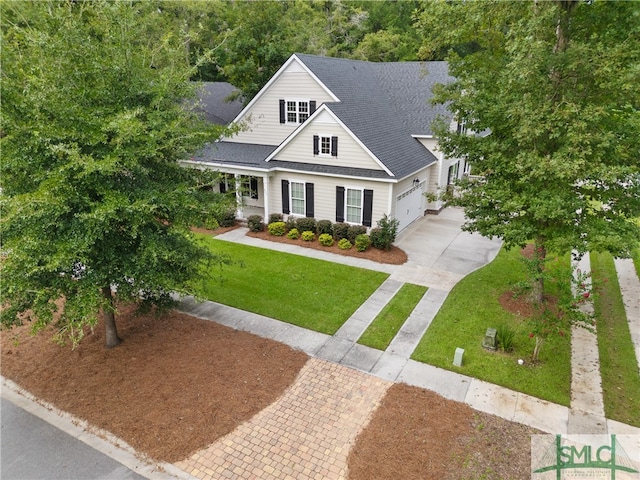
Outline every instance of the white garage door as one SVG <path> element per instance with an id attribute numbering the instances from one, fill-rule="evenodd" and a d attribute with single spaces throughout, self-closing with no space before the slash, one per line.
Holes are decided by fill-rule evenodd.
<path id="1" fill-rule="evenodd" d="M 420 184 L 408 190 L 397 197 L 395 217 L 400 222 L 398 229 L 400 232 L 412 222 L 423 215 L 423 188 L 426 182 L 421 182 Z"/>

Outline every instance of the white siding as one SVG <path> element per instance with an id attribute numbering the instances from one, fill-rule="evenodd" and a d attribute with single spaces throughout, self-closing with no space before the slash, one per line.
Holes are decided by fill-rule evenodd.
<path id="1" fill-rule="evenodd" d="M 390 184 L 377 182 L 353 180 L 346 180 L 338 178 L 318 176 L 294 172 L 278 172 L 271 178 L 270 191 L 270 197 L 271 213 L 282 213 L 282 198 L 281 179 L 292 181 L 310 183 L 314 183 L 314 217 L 318 220 L 327 219 L 336 222 L 336 186 L 342 186 L 346 188 L 365 189 L 370 189 L 374 191 L 373 195 L 372 226 L 376 226 L 377 221 L 387 212 L 388 195 Z"/>
<path id="2" fill-rule="evenodd" d="M 301 131 L 275 156 L 276 159 L 303 163 L 329 165 L 367 169 L 384 170 L 380 164 L 372 158 L 370 154 L 347 133 L 342 126 L 335 121 L 332 116 L 324 112 L 319 116 L 303 126 Z M 313 135 L 324 136 L 338 136 L 338 153 L 337 157 L 313 154 Z"/>
<path id="3" fill-rule="evenodd" d="M 334 100 L 329 95 L 307 72 L 294 67 L 297 62 L 293 62 L 289 68 L 281 73 L 280 77 L 270 86 L 242 116 L 239 121 L 248 120 L 248 129 L 239 133 L 226 141 L 272 145 L 278 145 L 292 133 L 298 125 L 294 124 L 280 124 L 279 105 L 279 99 L 308 101 L 315 100 L 318 108 L 322 103 Z"/>

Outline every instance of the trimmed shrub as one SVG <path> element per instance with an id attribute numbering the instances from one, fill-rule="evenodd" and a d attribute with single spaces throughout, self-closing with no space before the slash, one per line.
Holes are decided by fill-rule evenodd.
<path id="1" fill-rule="evenodd" d="M 260 232 L 264 231 L 265 226 L 262 220 L 263 220 L 262 216 L 258 215 L 252 215 L 247 218 L 248 227 L 251 232 Z"/>
<path id="2" fill-rule="evenodd" d="M 385 214 L 377 223 L 378 228 L 380 229 L 380 233 L 375 235 L 377 236 L 373 247 L 388 251 L 391 247 L 396 238 L 399 222 L 396 218 L 390 218 Z"/>
<path id="3" fill-rule="evenodd" d="M 286 224 L 283 222 L 273 222 L 268 225 L 268 230 L 271 235 L 278 236 L 284 236 L 286 232 Z"/>
<path id="4" fill-rule="evenodd" d="M 203 225 L 205 229 L 211 230 L 215 230 L 220 227 L 219 223 L 215 217 L 210 216 L 210 217 L 205 218 Z"/>
<path id="5" fill-rule="evenodd" d="M 354 244 L 356 244 L 356 239 L 359 235 L 366 234 L 368 228 L 362 225 L 350 225 L 348 229 L 348 231 L 347 238 Z"/>
<path id="6" fill-rule="evenodd" d="M 300 231 L 304 232 L 307 231 L 316 232 L 316 221 L 314 218 L 302 217 L 298 217 L 296 220 L 296 228 Z"/>
<path id="7" fill-rule="evenodd" d="M 318 235 L 327 234 L 332 235 L 333 233 L 332 226 L 332 222 L 329 220 L 321 220 L 317 222 L 317 224 L 316 231 Z"/>
<path id="8" fill-rule="evenodd" d="M 311 241 L 315 240 L 315 233 L 312 231 L 303 231 L 302 235 L 301 237 L 303 241 Z"/>
<path id="9" fill-rule="evenodd" d="M 384 250 L 386 245 L 385 237 L 383 233 L 381 228 L 377 227 L 372 228 L 369 234 L 372 246 L 377 249 Z"/>
<path id="10" fill-rule="evenodd" d="M 359 252 L 363 252 L 368 249 L 371 244 L 371 242 L 369 236 L 365 234 L 359 234 L 355 239 L 355 246 L 357 251 Z"/>
<path id="11" fill-rule="evenodd" d="M 287 231 L 289 231 L 296 228 L 296 218 L 292 216 L 289 216 L 286 221 L 286 227 Z"/>
<path id="12" fill-rule="evenodd" d="M 269 216 L 269 220 L 268 222 L 269 224 L 277 222 L 282 222 L 283 220 L 283 214 L 279 213 L 271 213 Z"/>
<path id="13" fill-rule="evenodd" d="M 340 223 L 335 223 L 332 228 L 333 232 L 333 238 L 338 241 L 344 238 L 348 238 L 348 235 L 349 225 L 343 222 L 338 222 Z"/>
<path id="14" fill-rule="evenodd" d="M 341 238 L 338 243 L 338 247 L 342 250 L 348 250 L 352 248 L 352 243 L 346 238 Z"/>
<path id="15" fill-rule="evenodd" d="M 293 228 L 287 232 L 287 238 L 295 240 L 299 238 L 300 235 L 298 230 L 295 228 Z"/>
<path id="16" fill-rule="evenodd" d="M 320 234 L 318 240 L 321 245 L 329 247 L 333 245 L 334 243 L 333 237 L 330 234 L 326 233 L 322 233 L 324 234 Z"/>
<path id="17" fill-rule="evenodd" d="M 230 227 L 235 226 L 236 222 L 236 212 L 234 209 L 230 209 L 221 212 L 216 215 L 216 219 L 221 227 Z"/>

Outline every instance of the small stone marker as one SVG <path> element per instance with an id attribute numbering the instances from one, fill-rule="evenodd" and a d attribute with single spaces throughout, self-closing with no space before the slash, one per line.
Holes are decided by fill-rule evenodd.
<path id="1" fill-rule="evenodd" d="M 454 358 L 453 365 L 459 367 L 463 366 L 462 365 L 462 361 L 464 352 L 464 349 L 460 348 L 456 348 Z"/>
<path id="2" fill-rule="evenodd" d="M 488 328 L 485 334 L 482 345 L 485 348 L 492 350 L 496 350 L 497 345 L 496 344 L 496 337 L 497 329 L 495 328 Z"/>

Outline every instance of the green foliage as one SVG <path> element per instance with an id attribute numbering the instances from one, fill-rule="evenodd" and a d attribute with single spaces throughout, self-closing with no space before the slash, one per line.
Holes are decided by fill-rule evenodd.
<path id="1" fill-rule="evenodd" d="M 459 195 L 451 200 L 464 208 L 467 219 L 465 229 L 503 238 L 507 246 L 522 246 L 531 239 L 535 239 L 550 252 L 605 250 L 627 258 L 640 241 L 632 220 L 640 215 L 640 167 L 637 154 L 640 148 L 640 89 L 636 88 L 640 63 L 640 19 L 635 2 L 485 2 L 433 2 L 418 19 L 423 38 L 423 56 L 444 47 L 449 50 L 450 73 L 457 80 L 436 90 L 435 101 L 446 104 L 472 132 L 492 132 L 488 135 L 466 135 L 450 130 L 448 120 L 436 128 L 440 147 L 446 155 L 468 158 L 475 174 L 483 177 L 463 179 L 458 186 Z"/>
<path id="2" fill-rule="evenodd" d="M 359 339 L 357 343 L 381 350 L 385 350 L 388 346 L 417 305 L 427 291 L 427 287 L 405 283 L 390 301 L 376 317 L 371 324 Z"/>
<path id="3" fill-rule="evenodd" d="M 278 236 L 284 236 L 286 232 L 286 226 L 285 222 L 273 222 L 268 225 L 268 230 L 271 235 Z"/>
<path id="4" fill-rule="evenodd" d="M 211 230 L 215 230 L 220 227 L 220 226 L 216 218 L 212 216 L 208 216 L 205 220 L 203 225 L 205 229 Z"/>
<path id="5" fill-rule="evenodd" d="M 235 208 L 222 208 L 224 209 L 219 209 L 214 213 L 221 227 L 230 227 L 235 226 L 236 222 L 236 213 Z"/>
<path id="6" fill-rule="evenodd" d="M 348 238 L 349 228 L 349 224 L 342 222 L 334 223 L 332 229 L 334 238 L 338 241 L 344 238 Z"/>
<path id="7" fill-rule="evenodd" d="M 503 321 L 496 329 L 496 339 L 499 348 L 503 350 L 506 353 L 513 351 L 513 347 L 516 330 L 509 324 Z"/>
<path id="8" fill-rule="evenodd" d="M 287 231 L 289 231 L 296 228 L 296 217 L 290 216 L 289 216 L 286 221 L 286 227 Z"/>
<path id="9" fill-rule="evenodd" d="M 263 217 L 259 215 L 252 215 L 248 217 L 247 222 L 249 230 L 249 231 L 254 232 L 260 232 L 264 231 L 265 226 L 263 222 Z"/>
<path id="10" fill-rule="evenodd" d="M 318 239 L 320 244 L 324 246 L 330 247 L 334 244 L 334 240 L 332 236 L 328 233 L 324 233 L 319 235 Z"/>
<path id="11" fill-rule="evenodd" d="M 314 241 L 315 239 L 315 233 L 312 231 L 303 231 L 301 237 L 303 241 Z"/>
<path id="12" fill-rule="evenodd" d="M 391 247 L 396 238 L 399 222 L 396 218 L 390 218 L 385 214 L 377 223 L 377 227 L 373 229 L 370 233 L 372 244 L 375 248 L 388 251 Z"/>
<path id="13" fill-rule="evenodd" d="M 313 218 L 304 217 L 300 217 L 296 219 L 296 227 L 298 230 L 303 232 L 306 231 L 316 232 L 316 220 Z"/>
<path id="14" fill-rule="evenodd" d="M 371 241 L 368 235 L 366 234 L 361 234 L 355 237 L 355 246 L 357 251 L 359 252 L 363 252 L 367 250 L 370 246 L 371 245 Z"/>
<path id="15" fill-rule="evenodd" d="M 356 243 L 356 239 L 359 235 L 366 234 L 368 228 L 362 225 L 349 225 L 347 234 L 347 238 L 353 243 L 355 244 Z"/>
<path id="16" fill-rule="evenodd" d="M 352 244 L 347 238 L 343 238 L 338 241 L 338 247 L 342 250 L 347 250 L 351 249 L 353 245 Z"/>
<path id="17" fill-rule="evenodd" d="M 316 233 L 320 235 L 323 234 L 328 234 L 332 235 L 333 233 L 333 225 L 331 221 L 329 220 L 321 220 L 317 222 Z"/>
<path id="18" fill-rule="evenodd" d="M 287 238 L 292 239 L 294 240 L 299 238 L 300 235 L 298 230 L 295 228 L 293 228 L 287 232 Z"/>
<path id="19" fill-rule="evenodd" d="M 283 215 L 280 213 L 272 213 L 269 215 L 269 219 L 268 223 L 281 222 L 283 221 Z"/>
<path id="20" fill-rule="evenodd" d="M 188 106 L 197 86 L 188 80 L 193 70 L 185 61 L 183 38 L 179 30 L 158 31 L 158 4 L 154 2 L 0 2 L 2 38 L 2 115 L 0 120 L 2 163 L 2 220 L 0 228 L 4 251 L 9 253 L 3 261 L 1 304 L 8 306 L 2 313 L 2 326 L 20 323 L 19 313 L 29 312 L 36 330 L 52 321 L 57 299 L 66 298 L 64 310 L 56 324 L 61 338 L 70 337 L 74 345 L 81 339 L 85 326 L 94 325 L 102 308 L 108 321 L 114 311 L 111 287 L 117 288 L 118 301 L 169 306 L 172 292 L 186 293 L 188 281 L 199 274 L 202 261 L 213 259 L 207 250 L 195 244 L 188 228 L 213 215 L 219 199 L 200 187 L 213 181 L 208 173 L 185 168 L 176 163 L 223 133 L 220 127 L 213 127 Z M 106 327 L 108 347 L 118 343 L 115 325 Z"/>

